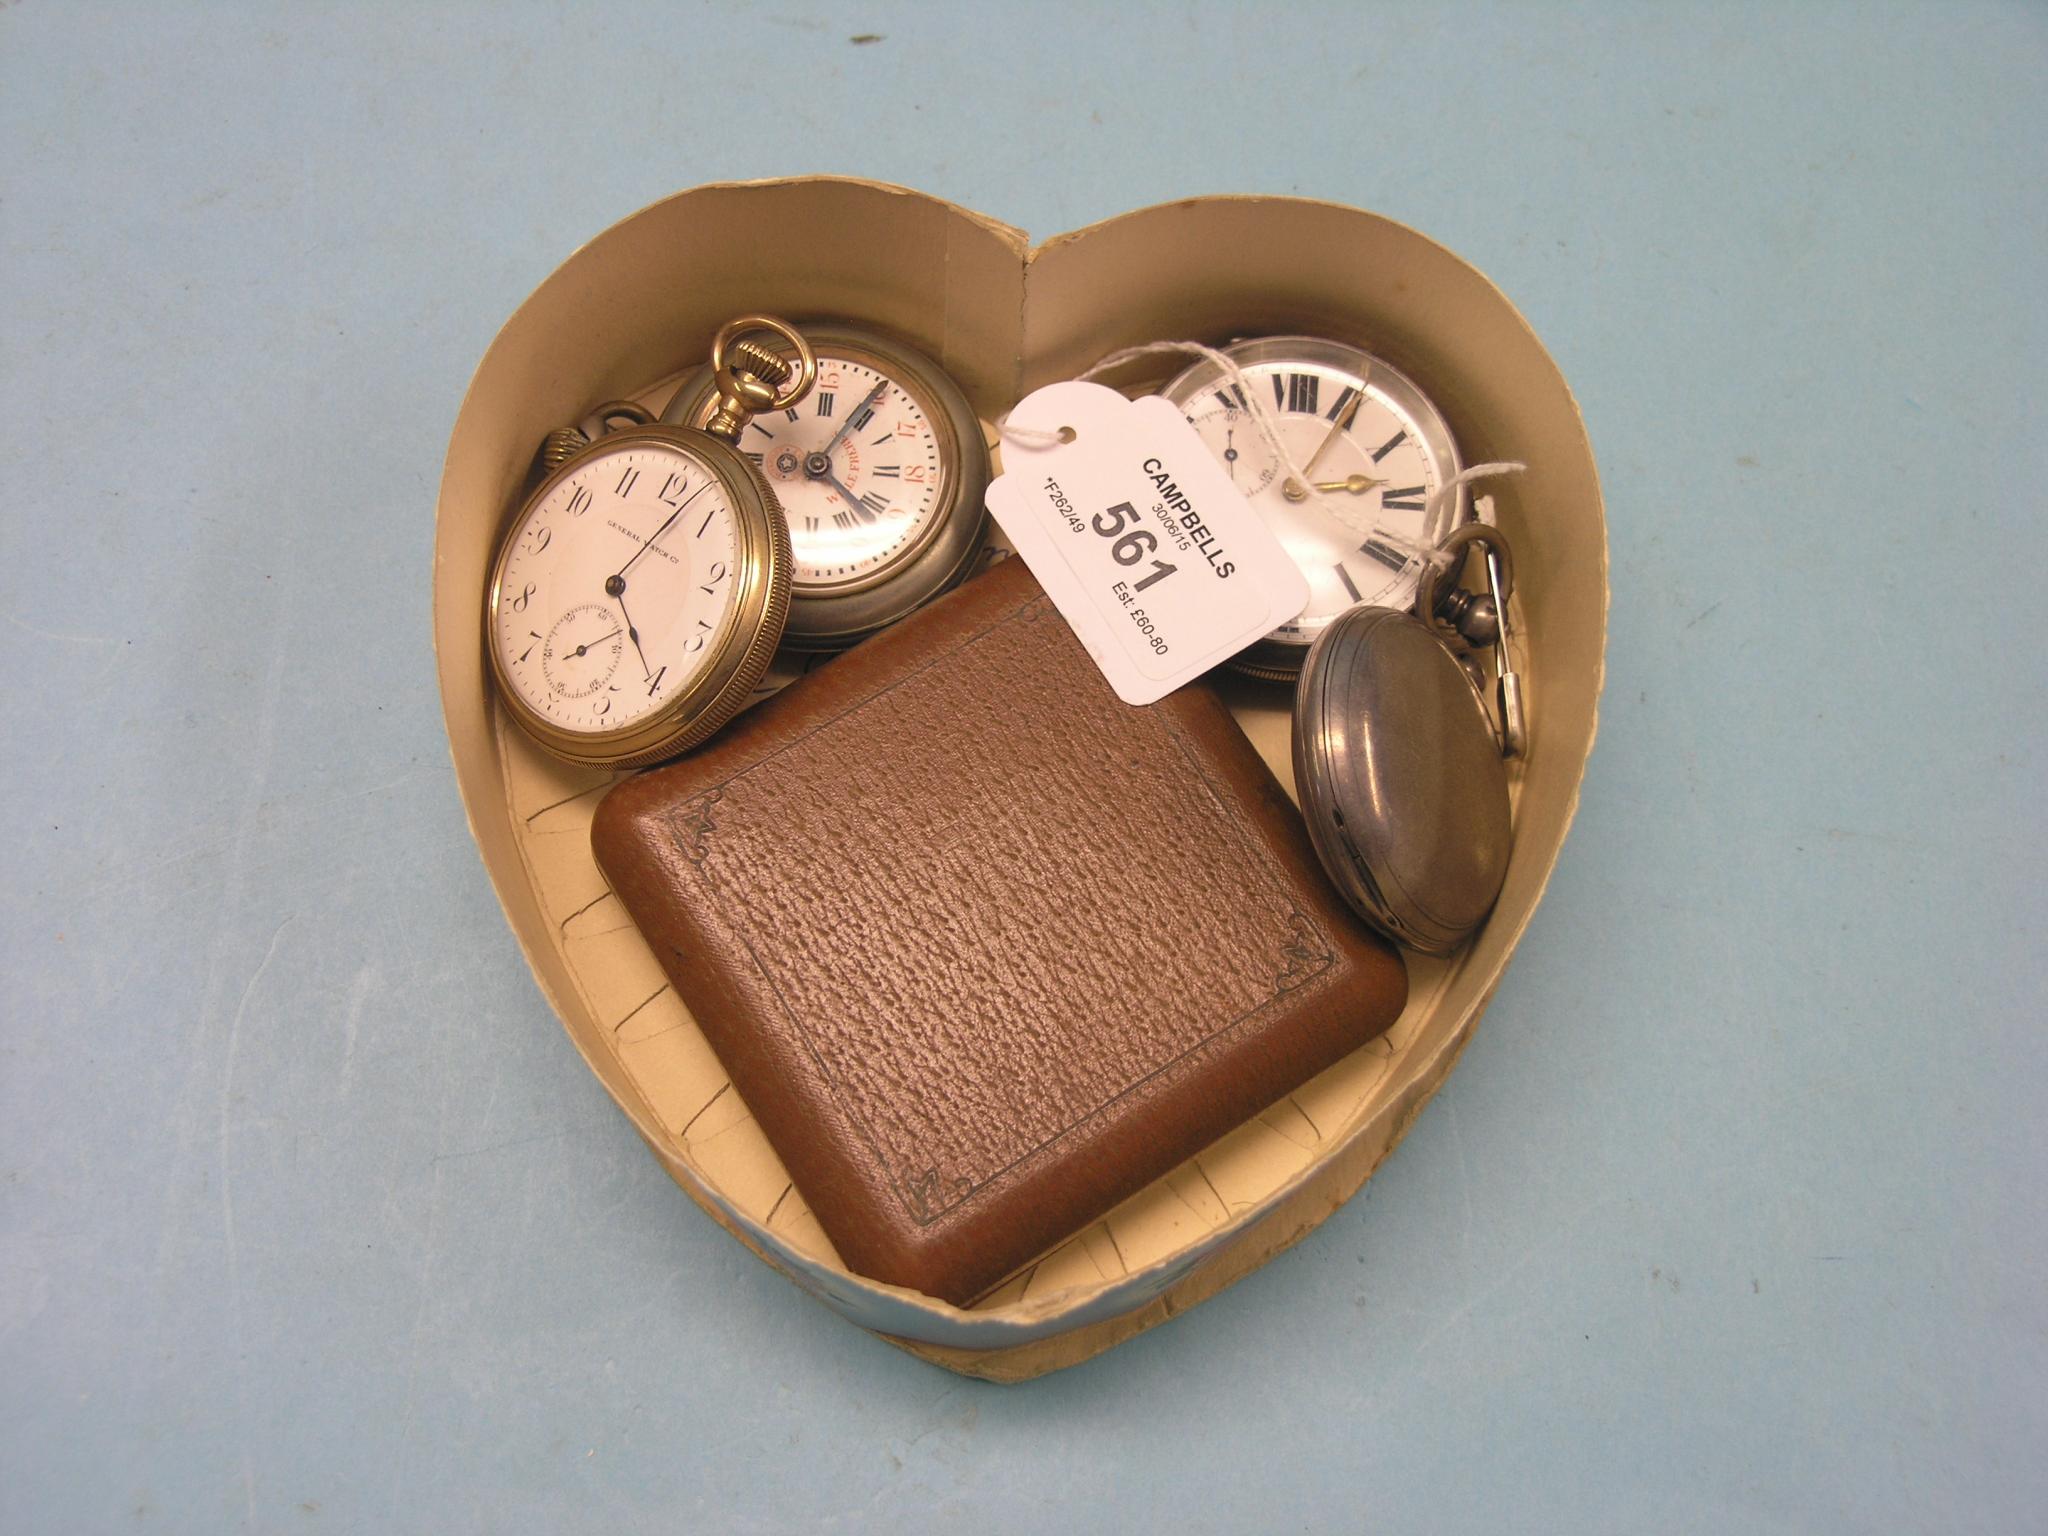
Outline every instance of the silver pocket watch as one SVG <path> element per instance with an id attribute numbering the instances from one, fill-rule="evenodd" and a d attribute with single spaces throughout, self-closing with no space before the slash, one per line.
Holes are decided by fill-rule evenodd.
<path id="1" fill-rule="evenodd" d="M 1233 669 L 1273 681 L 1292 682 L 1316 638 L 1339 615 L 1360 603 L 1405 608 L 1413 600 L 1418 571 L 1409 549 L 1436 543 L 1442 530 L 1464 521 L 1467 502 L 1456 445 L 1444 416 L 1417 383 L 1387 361 L 1355 346 L 1310 336 L 1273 336 L 1240 341 L 1222 350 L 1240 372 L 1235 381 L 1210 357 L 1189 366 L 1160 392 L 1178 407 L 1295 562 L 1307 581 L 1310 596 L 1303 610 L 1231 661 Z M 1302 468 L 1308 484 L 1293 479 L 1252 417 L 1255 404 L 1273 435 Z"/>
<path id="2" fill-rule="evenodd" d="M 1498 898 L 1511 850 L 1512 828 L 1506 759 L 1525 749 L 1520 680 L 1508 658 L 1505 616 L 1513 573 L 1505 541 L 1491 528 L 1474 522 L 1445 541 L 1455 557 L 1480 545 L 1489 589 L 1482 594 L 1444 592 L 1445 578 L 1432 574 L 1419 584 L 1415 611 L 1360 604 L 1326 625 L 1306 657 L 1295 692 L 1293 758 L 1304 817 L 1323 867 L 1356 912 L 1389 936 L 1425 954 L 1447 955 L 1479 926 Z M 1481 696 L 1483 672 L 1472 655 L 1453 650 L 1441 619 L 1449 606 L 1462 640 L 1495 649 L 1497 726 Z"/>
<path id="3" fill-rule="evenodd" d="M 939 365 L 908 344 L 873 329 L 842 323 L 804 322 L 800 327 L 817 354 L 817 386 L 802 407 L 759 413 L 749 422 L 738 445 L 779 499 L 788 523 L 793 553 L 791 603 L 782 643 L 794 651 L 837 651 L 874 634 L 961 581 L 972 567 L 985 531 L 989 458 L 981 427 L 963 392 Z M 711 370 L 701 368 L 681 382 L 662 419 L 672 424 L 701 425 L 717 400 Z"/>
<path id="4" fill-rule="evenodd" d="M 1458 449 L 1446 418 L 1417 383 L 1387 361 L 1352 345 L 1304 335 L 1238 341 L 1223 351 L 1240 372 L 1235 381 L 1211 358 L 1187 368 L 1164 388 L 1302 570 L 1311 593 L 1304 610 L 1230 663 L 1253 676 L 1295 684 L 1293 755 L 1302 810 L 1324 869 L 1360 917 L 1404 945 L 1437 956 L 1457 948 L 1490 912 L 1504 879 L 1513 834 L 1505 759 L 1521 755 L 1526 739 L 1520 682 L 1508 658 L 1506 602 L 1513 582 L 1508 545 L 1495 528 L 1469 518 Z M 1255 406 L 1302 469 L 1306 484 L 1292 479 L 1252 417 Z M 1468 593 L 1454 579 L 1475 545 L 1482 553 L 1487 590 Z M 1487 673 L 1476 652 L 1492 649 L 1497 727 L 1483 701 Z M 1418 545 L 1447 557 L 1442 567 L 1409 557 Z"/>

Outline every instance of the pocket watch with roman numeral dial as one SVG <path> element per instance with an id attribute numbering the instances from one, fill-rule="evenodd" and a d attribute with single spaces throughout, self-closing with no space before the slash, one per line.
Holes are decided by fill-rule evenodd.
<path id="1" fill-rule="evenodd" d="M 810 389 L 817 367 L 807 342 L 783 321 L 749 315 L 726 325 L 712 346 L 712 405 L 699 427 L 663 426 L 630 402 L 603 406 L 580 426 L 551 433 L 541 452 L 544 477 L 511 518 L 500 540 L 485 604 L 485 639 L 501 698 L 511 718 L 556 756 L 587 765 L 632 767 L 676 755 L 710 736 L 747 701 L 781 639 L 789 602 L 791 559 L 788 531 L 773 493 L 733 441 L 756 412 L 792 410 Z M 796 363 L 747 337 L 764 333 L 780 337 Z"/>
<path id="2" fill-rule="evenodd" d="M 984 497 L 989 470 L 986 444 L 974 412 L 957 385 L 917 350 L 870 329 L 839 323 L 806 323 L 800 327 L 816 353 L 819 382 L 806 403 L 761 413 L 748 423 L 736 445 L 760 471 L 787 513 L 793 550 L 791 603 L 783 644 L 795 649 L 836 651 L 876 632 L 962 580 L 974 561 L 985 527 Z M 662 416 L 665 423 L 700 424 L 714 407 L 716 390 L 708 371 L 686 378 Z"/>
<path id="3" fill-rule="evenodd" d="M 1232 661 L 1239 670 L 1280 681 L 1296 676 L 1313 641 L 1337 616 L 1362 603 L 1404 609 L 1413 602 L 1419 568 L 1410 556 L 1465 519 L 1464 489 L 1432 506 L 1439 488 L 1454 482 L 1461 469 L 1456 446 L 1442 414 L 1415 383 L 1392 365 L 1356 347 L 1303 335 L 1246 340 L 1223 349 L 1245 378 L 1236 386 L 1207 358 L 1184 371 L 1162 392 L 1177 404 L 1307 576 L 1311 596 L 1301 613 Z M 1245 390 L 1255 390 L 1274 431 L 1310 478 L 1307 487 L 1291 478 L 1252 419 Z"/>

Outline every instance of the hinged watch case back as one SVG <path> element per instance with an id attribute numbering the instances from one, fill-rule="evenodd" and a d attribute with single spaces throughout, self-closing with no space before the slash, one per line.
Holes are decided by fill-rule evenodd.
<path id="1" fill-rule="evenodd" d="M 1605 527 L 1594 460 L 1572 393 L 1526 322 L 1477 270 L 1413 230 L 1361 210 L 1291 198 L 1205 197 L 1130 213 L 1032 248 L 1020 232 L 922 193 L 844 178 L 803 178 L 687 190 L 631 216 L 577 250 L 511 317 L 480 363 L 453 429 L 437 511 L 433 621 L 444 714 L 460 791 L 485 865 L 534 975 L 585 1059 L 676 1181 L 735 1236 L 847 1318 L 953 1370 L 1015 1380 L 1077 1362 L 1209 1296 L 1309 1231 L 1365 1181 L 1450 1069 L 1530 920 L 1566 835 L 1595 733 L 1607 604 Z M 899 336 L 947 370 L 986 424 L 1035 387 L 1075 375 L 1112 349 L 1163 338 L 1312 333 L 1371 348 L 1420 381 L 1447 415 L 1466 461 L 1523 460 L 1528 472 L 1489 486 L 1515 551 L 1532 742 L 1512 771 L 1515 841 L 1500 899 L 1476 938 L 1445 961 L 1410 955 L 1410 1001 L 1396 1025 L 966 1309 L 863 1279 L 844 1268 L 596 866 L 588 835 L 596 801 L 618 775 L 552 760 L 497 713 L 475 615 L 497 531 L 541 436 L 599 400 L 633 396 L 657 410 L 727 316 L 753 311 L 842 317 Z M 1222 684 L 1241 726 L 1283 784 L 1292 787 L 1288 689 L 1235 678 Z M 1162 382 L 1172 363 L 1111 381 L 1125 387 Z"/>

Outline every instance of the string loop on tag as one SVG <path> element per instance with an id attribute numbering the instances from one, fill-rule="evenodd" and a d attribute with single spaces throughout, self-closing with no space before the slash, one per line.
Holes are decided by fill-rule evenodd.
<path id="1" fill-rule="evenodd" d="M 1309 485 L 1305 471 L 1287 450 L 1274 428 L 1269 414 L 1248 386 L 1248 380 L 1237 363 L 1220 350 L 1192 340 L 1168 340 L 1141 344 L 1116 350 L 1100 359 L 1076 376 L 1076 382 L 1089 382 L 1140 358 L 1162 354 L 1192 354 L 1202 357 L 1221 372 L 1227 382 L 1247 401 L 1246 410 L 1263 440 L 1297 484 Z M 1073 440 L 1071 427 L 1058 432 L 1011 426 L 1007 414 L 994 423 L 1000 437 L 1040 447 Z"/>
<path id="2" fill-rule="evenodd" d="M 1269 411 L 1236 362 L 1221 350 L 1194 340 L 1163 340 L 1117 349 L 1078 374 L 1076 382 L 1089 382 L 1141 358 L 1163 354 L 1197 355 L 1216 367 L 1244 404 L 1246 415 L 1293 485 L 1343 523 L 1353 526 L 1329 494 L 1320 490 L 1282 440 Z M 1439 547 L 1451 530 L 1440 525 L 1461 489 L 1480 479 L 1526 471 L 1527 465 L 1519 461 L 1496 461 L 1470 466 L 1435 489 L 1426 501 L 1422 535 L 1415 539 L 1375 524 L 1371 530 L 1373 538 L 1406 554 L 1408 564 L 1402 575 L 1419 574 L 1424 567 L 1443 569 L 1451 558 Z M 1037 448 L 1075 441 L 1073 427 L 1045 430 L 1011 425 L 1007 413 L 994 423 L 1000 438 Z"/>

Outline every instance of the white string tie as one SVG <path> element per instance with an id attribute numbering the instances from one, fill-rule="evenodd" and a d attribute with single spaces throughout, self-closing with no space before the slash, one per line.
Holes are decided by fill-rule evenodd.
<path id="1" fill-rule="evenodd" d="M 1076 377 L 1084 383 L 1141 358 L 1161 354 L 1193 354 L 1215 366 L 1242 403 L 1259 436 L 1285 470 L 1290 480 L 1342 524 L 1355 527 L 1326 492 L 1319 490 L 1282 440 L 1271 413 L 1236 362 L 1221 350 L 1193 340 L 1164 340 L 1123 348 L 1104 356 Z M 1451 558 L 1440 549 L 1440 539 L 1450 530 L 1437 527 L 1464 487 L 1480 479 L 1525 472 L 1527 465 L 1519 461 L 1496 461 L 1470 466 L 1436 488 L 1426 501 L 1422 537 L 1414 538 L 1375 524 L 1371 536 L 1406 555 L 1408 562 L 1401 575 L 1419 575 L 1425 565 L 1445 566 Z M 1012 426 L 1007 413 L 994 423 L 1000 437 L 1023 444 L 1043 447 L 1074 440 L 1071 429 L 1047 430 Z M 1359 387 L 1363 392 L 1369 379 L 1361 379 Z"/>

